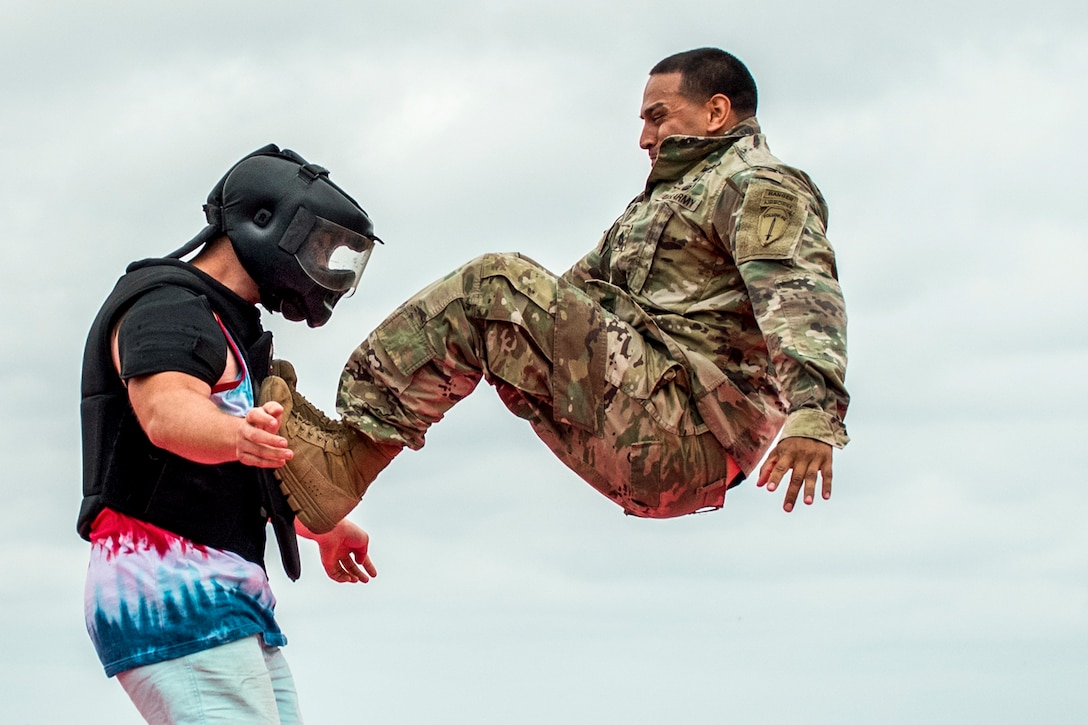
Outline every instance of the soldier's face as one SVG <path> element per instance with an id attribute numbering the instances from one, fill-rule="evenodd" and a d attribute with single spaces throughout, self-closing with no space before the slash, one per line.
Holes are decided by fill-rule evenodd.
<path id="1" fill-rule="evenodd" d="M 643 120 L 643 128 L 640 138 L 640 147 L 647 150 L 652 162 L 656 161 L 661 142 L 670 135 L 682 135 L 705 136 L 710 135 L 711 116 L 706 105 L 691 101 L 680 94 L 681 73 L 651 74 L 645 88 L 640 116 Z"/>

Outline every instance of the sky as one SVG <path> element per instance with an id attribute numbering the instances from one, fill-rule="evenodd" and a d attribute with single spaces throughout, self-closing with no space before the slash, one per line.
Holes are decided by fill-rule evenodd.
<path id="1" fill-rule="evenodd" d="M 482 252 L 520 251 L 559 273 L 588 251 L 644 183 L 650 163 L 638 144 L 640 95 L 650 66 L 672 52 L 710 45 L 733 51 L 751 67 L 761 93 L 759 118 L 775 154 L 810 173 L 825 194 L 849 317 L 850 446 L 836 455 L 833 498 L 785 514 L 781 497 L 745 483 L 718 512 L 665 521 L 631 519 L 565 469 L 485 385 L 433 428 L 422 451 L 404 453 L 382 474 L 350 518 L 368 531 L 379 576 L 367 585 L 338 585 L 324 577 L 312 542 L 302 542 L 304 577 L 290 583 L 269 547 L 269 570 L 307 722 L 416 723 L 1080 723 L 1088 719 L 1088 535 L 1083 516 L 1088 354 L 1085 206 L 1088 16 L 1083 2 L 920 1 L 892 6 L 850 0 L 751 2 L 460 2 L 39 2 L 0 0 L 2 264 L 0 268 L 0 455 L 5 506 L 0 507 L 0 722 L 18 724 L 141 722 L 118 684 L 105 678 L 83 626 L 82 591 L 88 548 L 73 529 L 80 498 L 78 400 L 81 348 L 96 310 L 129 260 L 169 253 L 201 230 L 206 193 L 236 159 L 269 142 L 318 162 L 367 209 L 386 245 L 375 251 L 358 292 L 318 331 L 265 314 L 280 356 L 295 362 L 304 395 L 331 411 L 340 367 L 369 330 L 415 291 Z"/>

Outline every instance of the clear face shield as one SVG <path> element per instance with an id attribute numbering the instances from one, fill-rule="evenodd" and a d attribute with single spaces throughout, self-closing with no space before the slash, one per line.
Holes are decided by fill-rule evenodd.
<path id="1" fill-rule="evenodd" d="M 284 297 L 280 311 L 289 319 L 306 319 L 311 326 L 320 326 L 330 317 L 333 307 L 339 299 L 353 294 L 358 285 L 377 238 L 359 233 L 316 215 L 300 207 L 279 245 L 282 250 L 293 255 L 302 271 L 319 289 L 293 282 L 281 287 L 280 294 Z"/>
<path id="2" fill-rule="evenodd" d="M 357 287 L 374 246 L 375 239 L 358 233 L 319 217 L 315 217 L 313 226 L 306 239 L 295 253 L 295 257 L 303 270 L 314 282 L 331 292 L 340 292 L 344 296 L 351 296 Z"/>

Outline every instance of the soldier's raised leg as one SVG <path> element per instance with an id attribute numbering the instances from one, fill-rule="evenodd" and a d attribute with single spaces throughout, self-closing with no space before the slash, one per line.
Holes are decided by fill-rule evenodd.
<path id="1" fill-rule="evenodd" d="M 702 423 L 688 394 L 683 369 L 657 346 L 567 282 L 521 255 L 483 255 L 421 291 L 387 318 L 351 355 L 341 378 L 337 404 L 343 423 L 316 423 L 301 433 L 322 451 L 304 467 L 297 459 L 280 471 L 286 489 L 301 488 L 310 493 L 293 500 L 304 523 L 330 527 L 355 505 L 377 473 L 404 447 L 422 448 L 427 429 L 484 379 L 494 386 L 509 410 L 529 421 L 537 434 L 568 467 L 631 514 L 666 518 L 721 505 L 726 487 L 728 456 Z M 286 432 L 295 450 L 299 430 Z M 337 428 L 339 424 L 363 434 L 354 437 Z"/>

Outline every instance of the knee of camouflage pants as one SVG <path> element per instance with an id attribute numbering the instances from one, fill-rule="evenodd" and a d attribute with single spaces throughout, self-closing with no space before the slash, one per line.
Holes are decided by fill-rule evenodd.
<path id="1" fill-rule="evenodd" d="M 421 448 L 427 429 L 485 378 L 498 388 L 501 400 L 516 414 L 529 419 L 538 435 L 573 471 L 635 516 L 675 516 L 721 506 L 725 488 L 724 453 L 694 434 L 687 392 L 675 374 L 678 366 L 654 346 L 644 345 L 640 334 L 535 262 L 517 254 L 490 254 L 479 257 L 421 291 L 386 319 L 351 356 L 342 375 L 337 407 L 344 420 L 376 440 Z"/>
<path id="2" fill-rule="evenodd" d="M 497 385 L 508 385 L 539 400 L 552 402 L 556 388 L 564 405 L 562 418 L 591 425 L 596 413 L 596 393 L 603 385 L 603 361 L 593 354 L 603 346 L 594 339 L 593 330 L 599 309 L 540 265 L 518 254 L 485 254 L 417 293 L 384 321 L 350 357 L 341 376 L 337 407 L 345 421 L 377 440 L 420 448 L 427 429 L 458 401 L 471 393 L 482 377 Z M 570 336 L 558 334 L 557 329 L 577 331 L 578 343 L 566 344 Z M 555 354 L 560 356 L 560 365 L 552 365 Z"/>

